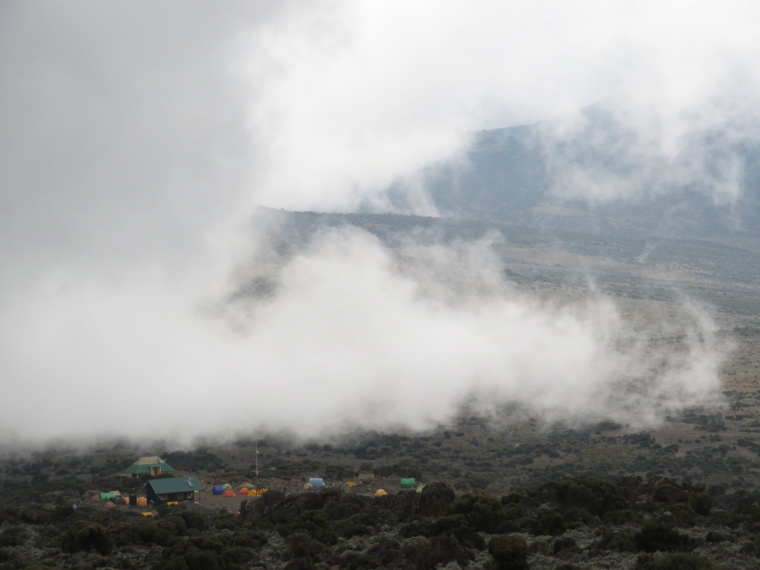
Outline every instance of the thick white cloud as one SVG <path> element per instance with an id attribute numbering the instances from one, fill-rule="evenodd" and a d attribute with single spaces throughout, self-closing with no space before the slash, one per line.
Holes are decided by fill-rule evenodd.
<path id="1" fill-rule="evenodd" d="M 358 231 L 334 230 L 319 237 L 310 247 L 277 269 L 278 294 L 268 300 L 242 299 L 228 309 L 233 320 L 246 313 L 245 330 L 228 326 L 228 319 L 208 318 L 209 311 L 193 311 L 182 291 L 158 291 L 150 275 L 145 281 L 104 287 L 82 282 L 68 291 L 35 290 L 21 298 L 4 315 L 17 326 L 2 336 L 4 376 L 15 379 L 6 386 L 2 421 L 5 432 L 33 438 L 67 435 L 85 437 L 106 432 L 142 437 L 160 436 L 187 442 L 197 435 L 230 435 L 253 428 L 285 429 L 305 437 L 359 425 L 380 428 L 399 425 L 421 430 L 451 418 L 465 398 L 474 398 L 486 413 L 512 402 L 554 419 L 598 419 L 610 416 L 643 425 L 690 405 L 708 402 L 719 394 L 717 371 L 725 347 L 716 340 L 713 324 L 698 310 L 687 320 L 695 338 L 653 348 L 648 340 L 669 333 L 666 323 L 650 317 L 645 334 L 625 323 L 609 300 L 561 305 L 529 298 L 502 281 L 488 242 L 450 247 L 408 245 L 402 258 L 415 260 L 405 269 L 376 239 Z"/>
<path id="2" fill-rule="evenodd" d="M 650 2 L 466 2 L 240 2 L 208 5 L 197 2 L 6 2 L 0 12 L 0 233 L 3 274 L 0 289 L 0 369 L 4 390 L 0 413 L 4 434 L 38 438 L 106 432 L 139 435 L 160 430 L 186 437 L 265 425 L 311 432 L 314 426 L 360 421 L 375 425 L 398 423 L 419 427 L 443 419 L 473 390 L 501 401 L 522 401 L 559 417 L 618 410 L 611 389 L 635 374 L 637 358 L 610 349 L 631 332 L 614 318 L 604 328 L 589 325 L 607 306 L 550 307 L 500 288 L 497 264 L 477 247 L 464 257 L 483 282 L 463 281 L 473 292 L 460 296 L 461 277 L 443 279 L 458 266 L 442 247 L 413 250 L 420 267 L 410 273 L 399 272 L 387 251 L 365 235 L 330 235 L 281 269 L 279 296 L 263 304 L 225 304 L 232 276 L 247 274 L 243 263 L 257 248 L 240 229 L 256 203 L 296 209 L 349 210 L 364 203 L 386 206 L 385 187 L 399 180 L 409 188 L 419 213 L 434 211 L 417 177 L 424 166 L 462 155 L 474 130 L 561 116 L 602 98 L 613 102 L 617 119 L 635 132 L 641 162 L 677 156 L 696 133 L 729 125 L 739 137 L 749 136 L 756 105 L 756 9 L 749 3 Z M 713 395 L 720 352 L 704 323 L 707 336 L 674 355 L 641 402 L 665 401 L 672 408 Z M 613 197 L 631 191 L 612 179 L 602 192 Z M 703 379 L 690 394 L 684 374 Z"/>

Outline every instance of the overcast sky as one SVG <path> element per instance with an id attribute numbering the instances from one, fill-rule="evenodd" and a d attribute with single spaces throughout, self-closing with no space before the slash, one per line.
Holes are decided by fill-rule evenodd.
<path id="1" fill-rule="evenodd" d="M 488 295 L 453 304 L 419 275 L 400 275 L 384 248 L 364 234 L 326 235 L 280 273 L 282 295 L 262 309 L 223 318 L 211 316 L 230 290 L 230 279 L 258 249 L 244 229 L 256 206 L 347 212 L 366 202 L 384 208 L 387 185 L 400 181 L 417 194 L 415 213 L 435 214 L 418 183 L 421 169 L 441 161 L 462 159 L 473 132 L 561 117 L 559 137 L 578 132 L 581 107 L 602 102 L 635 136 L 630 158 L 643 166 L 676 164 L 679 181 L 703 176 L 699 153 L 686 162 L 683 154 L 707 131 L 722 130 L 735 140 L 756 140 L 760 97 L 760 8 L 755 2 L 617 1 L 299 1 L 77 1 L 66 3 L 12 0 L 0 4 L 0 376 L 4 388 L 0 416 L 4 439 L 86 435 L 101 432 L 140 436 L 158 429 L 186 436 L 265 425 L 308 433 L 317 425 L 363 420 L 372 425 L 404 424 L 419 427 L 445 419 L 474 387 L 508 401 L 533 402 L 540 411 L 556 413 L 563 399 L 541 400 L 541 393 L 565 394 L 566 416 L 605 414 L 610 378 L 629 378 L 636 358 L 610 354 L 611 346 L 630 333 L 615 319 L 603 331 L 587 323 L 615 308 L 585 305 L 562 309 L 515 296 L 495 283 Z M 697 314 L 703 334 L 688 348 L 688 358 L 673 357 L 654 397 L 691 402 L 715 393 L 721 355 L 709 317 Z M 481 243 L 463 253 L 415 250 L 417 255 L 436 260 L 434 275 L 453 271 L 464 255 L 477 275 L 498 275 L 498 266 Z M 563 191 L 595 200 L 635 199 L 636 186 L 575 174 Z M 732 201 L 742 191 L 740 167 L 727 170 L 704 188 L 720 202 Z M 540 394 L 526 394 L 521 385 L 544 378 Z M 550 353 L 555 358 L 539 362 L 524 356 Z M 409 407 L 401 389 L 417 397 L 418 405 Z M 135 409 L 152 418 L 135 425 Z M 560 363 L 577 358 L 572 375 Z M 687 372 L 702 379 L 686 389 Z M 503 350 L 520 340 L 522 350 Z M 567 337 L 579 341 L 568 353 Z"/>

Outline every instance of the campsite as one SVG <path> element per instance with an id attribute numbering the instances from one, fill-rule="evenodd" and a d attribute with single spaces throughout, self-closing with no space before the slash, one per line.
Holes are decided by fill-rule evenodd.
<path id="1" fill-rule="evenodd" d="M 691 415 L 651 432 L 638 432 L 610 422 L 579 427 L 543 426 L 529 420 L 504 425 L 462 412 L 454 425 L 422 434 L 386 434 L 367 432 L 339 441 L 299 443 L 272 436 L 201 447 L 191 451 L 118 445 L 89 451 L 55 448 L 3 457 L 0 493 L 0 563 L 5 567 L 116 568 L 173 568 L 203 564 L 209 568 L 437 568 L 456 563 L 461 568 L 521 567 L 542 568 L 682 568 L 754 568 L 759 555 L 754 532 L 760 495 L 756 486 L 757 448 L 733 411 Z M 129 467 L 144 456 L 159 458 L 168 468 L 159 475 L 129 473 Z M 744 415 L 754 410 L 755 400 L 738 391 L 731 399 Z M 149 485 L 165 500 L 146 504 Z M 160 487 L 175 480 L 182 487 Z"/>

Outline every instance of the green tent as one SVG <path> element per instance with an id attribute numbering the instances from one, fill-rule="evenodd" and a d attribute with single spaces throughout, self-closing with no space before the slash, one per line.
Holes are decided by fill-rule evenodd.
<path id="1" fill-rule="evenodd" d="M 106 502 L 114 499 L 118 496 L 115 493 L 111 492 L 105 493 L 100 491 L 99 496 L 99 501 L 102 502 Z"/>
<path id="2" fill-rule="evenodd" d="M 402 489 L 411 489 L 415 487 L 416 483 L 416 482 L 415 478 L 401 478 L 400 481 L 400 485 Z"/>
<path id="3" fill-rule="evenodd" d="M 231 490 L 232 488 L 232 486 L 230 484 L 226 483 L 222 485 L 222 486 L 224 490 Z"/>

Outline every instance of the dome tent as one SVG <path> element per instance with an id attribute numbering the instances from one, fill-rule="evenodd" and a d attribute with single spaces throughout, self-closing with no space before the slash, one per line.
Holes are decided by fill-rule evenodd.
<path id="1" fill-rule="evenodd" d="M 117 497 L 116 493 L 112 492 L 100 492 L 99 495 L 99 501 L 102 502 L 106 502 L 116 498 Z"/>
<path id="2" fill-rule="evenodd" d="M 326 486 L 323 478 L 310 478 L 308 482 L 311 486 L 315 488 L 324 487 Z"/>
<path id="3" fill-rule="evenodd" d="M 224 489 L 222 485 L 214 485 L 212 488 L 212 494 L 215 495 L 223 495 L 224 491 Z"/>
<path id="4" fill-rule="evenodd" d="M 374 494 L 374 496 L 383 496 L 387 495 L 387 493 L 386 491 L 382 489 L 378 489 Z"/>
<path id="5" fill-rule="evenodd" d="M 226 483 L 222 485 L 222 486 L 224 490 L 231 490 L 232 488 L 232 486 L 230 484 Z"/>
<path id="6" fill-rule="evenodd" d="M 249 493 L 249 489 L 246 487 L 242 487 L 238 492 L 238 494 L 243 494 L 248 495 Z"/>
<path id="7" fill-rule="evenodd" d="M 403 489 L 413 489 L 416 485 L 416 479 L 414 478 L 401 478 L 400 481 L 400 487 Z"/>
<path id="8" fill-rule="evenodd" d="M 233 491 L 229 490 L 226 490 L 223 495 L 225 497 L 235 497 L 236 495 Z"/>

